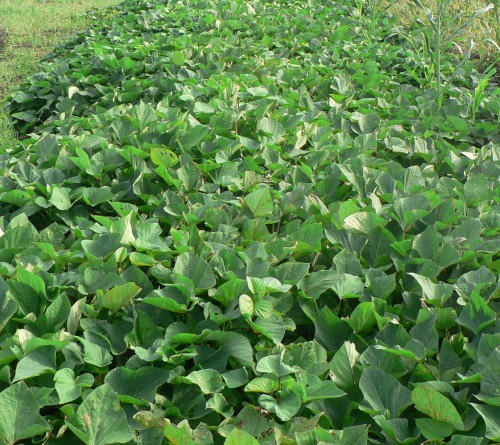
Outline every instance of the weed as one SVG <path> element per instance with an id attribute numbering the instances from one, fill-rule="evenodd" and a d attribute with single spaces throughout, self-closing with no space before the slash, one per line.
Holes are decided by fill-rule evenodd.
<path id="1" fill-rule="evenodd" d="M 473 39 L 475 44 L 471 55 L 477 68 L 483 69 L 498 60 L 500 39 L 499 38 L 500 27 L 499 16 L 500 0 L 451 0 L 448 5 L 448 16 L 453 16 L 457 20 L 451 25 L 454 29 L 461 27 L 460 35 L 455 47 L 458 51 L 463 53 L 469 45 L 466 43 Z M 431 26 L 427 19 L 425 9 L 437 12 L 437 0 L 421 0 L 420 2 L 425 8 L 415 7 L 413 0 L 382 0 L 376 8 L 384 13 L 392 13 L 404 27 L 412 27 L 418 19 L 427 26 Z M 466 20 L 477 11 L 486 8 L 491 3 L 493 7 L 471 21 Z"/>
<path id="2" fill-rule="evenodd" d="M 430 62 L 426 62 L 425 57 L 422 58 L 425 73 L 424 76 L 428 83 L 431 78 L 437 90 L 438 109 L 441 109 L 444 96 L 447 88 L 458 74 L 461 67 L 470 57 L 475 41 L 470 41 L 468 49 L 462 53 L 460 60 L 451 73 L 444 74 L 443 63 L 453 45 L 460 50 L 460 46 L 456 45 L 456 41 L 475 19 L 493 9 L 494 5 L 490 4 L 470 14 L 464 16 L 464 12 L 452 13 L 453 0 L 435 0 L 434 5 L 424 5 L 421 0 L 411 0 L 424 14 L 425 22 L 418 20 L 424 43 L 423 48 L 425 48 L 424 56 L 429 55 Z M 409 40 L 413 38 L 410 34 L 406 36 Z M 417 46 L 412 42 L 414 48 Z"/>

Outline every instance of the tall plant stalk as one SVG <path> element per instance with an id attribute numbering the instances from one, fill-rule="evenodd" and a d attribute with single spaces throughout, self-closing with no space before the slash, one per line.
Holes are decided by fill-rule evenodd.
<path id="1" fill-rule="evenodd" d="M 474 41 L 470 42 L 468 51 L 464 52 L 460 61 L 455 67 L 455 71 L 450 75 L 448 79 L 444 79 L 443 70 L 443 57 L 456 40 L 462 33 L 476 18 L 495 7 L 495 5 L 491 4 L 472 13 L 464 17 L 462 13 L 452 14 L 451 9 L 452 0 L 434 0 L 434 8 L 425 5 L 419 0 L 411 0 L 415 5 L 423 11 L 425 18 L 430 26 L 428 26 L 421 21 L 417 21 L 421 26 L 423 36 L 430 53 L 431 63 L 427 69 L 426 78 L 433 78 L 437 92 L 438 109 L 441 109 L 446 89 L 457 75 L 458 71 L 468 58 L 469 60 Z"/>

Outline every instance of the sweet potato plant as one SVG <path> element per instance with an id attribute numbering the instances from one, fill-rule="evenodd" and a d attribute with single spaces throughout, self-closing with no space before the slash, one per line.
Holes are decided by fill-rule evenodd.
<path id="1" fill-rule="evenodd" d="M 500 441 L 500 334 L 498 329 L 499 175 L 499 88 L 466 63 L 457 67 L 456 55 L 444 53 L 439 67 L 444 79 L 459 69 L 452 82 L 439 91 L 424 79 L 431 62 L 394 32 L 395 22 L 375 11 L 356 15 L 353 1 L 296 0 L 126 0 L 116 14 L 100 14 L 93 27 L 57 48 L 41 70 L 11 94 L 10 113 L 23 139 L 0 155 L 0 442 L 5 444 L 86 445 L 137 444 L 315 445 L 420 444 L 484 445 Z"/>

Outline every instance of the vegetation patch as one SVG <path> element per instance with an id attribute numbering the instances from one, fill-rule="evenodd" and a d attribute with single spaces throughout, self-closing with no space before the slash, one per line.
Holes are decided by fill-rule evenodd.
<path id="1" fill-rule="evenodd" d="M 376 7 L 390 14 L 394 15 L 403 26 L 410 26 L 419 20 L 426 28 L 432 26 L 428 20 L 429 14 L 426 10 L 431 11 L 436 15 L 441 9 L 441 22 L 452 34 L 456 32 L 453 40 L 456 45 L 453 49 L 457 52 L 466 53 L 472 39 L 474 43 L 471 53 L 471 57 L 475 65 L 484 70 L 490 63 L 498 63 L 500 48 L 500 4 L 497 0 L 493 1 L 483 0 L 383 0 L 376 3 Z"/>
<path id="2" fill-rule="evenodd" d="M 499 89 L 491 77 L 439 47 L 439 69 L 436 49 L 425 54 L 396 32 L 397 22 L 372 10 L 361 14 L 356 1 L 179 1 L 127 0 L 113 16 L 99 15 L 99 24 L 59 47 L 37 73 L 10 96 L 12 121 L 24 139 L 0 153 L 0 442 L 7 444 L 172 444 L 307 445 L 422 444 L 484 445 L 500 441 L 498 291 L 500 138 L 498 133 Z"/>
<path id="3" fill-rule="evenodd" d="M 30 75 L 37 71 L 41 58 L 46 56 L 55 46 L 63 42 L 78 30 L 84 29 L 92 22 L 85 16 L 92 8 L 99 7 L 103 8 L 118 3 L 120 0 L 88 0 L 84 2 L 80 0 L 0 0 L 0 147 L 11 145 L 15 142 L 15 133 L 12 128 L 9 117 L 4 111 L 4 101 L 9 91 Z"/>
<path id="4" fill-rule="evenodd" d="M 5 48 L 7 41 L 7 33 L 5 29 L 1 28 L 0 29 L 0 53 Z"/>

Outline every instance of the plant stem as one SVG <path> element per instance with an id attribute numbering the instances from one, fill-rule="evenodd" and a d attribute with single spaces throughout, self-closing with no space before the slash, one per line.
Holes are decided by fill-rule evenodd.
<path id="1" fill-rule="evenodd" d="M 441 62 L 442 40 L 442 29 L 443 7 L 443 0 L 438 0 L 437 11 L 437 24 L 436 43 L 436 75 L 437 89 L 438 101 L 438 108 L 441 109 L 442 103 L 441 73 Z"/>

